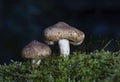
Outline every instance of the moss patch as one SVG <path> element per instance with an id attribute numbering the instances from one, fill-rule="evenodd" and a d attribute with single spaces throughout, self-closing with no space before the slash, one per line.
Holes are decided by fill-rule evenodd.
<path id="1" fill-rule="evenodd" d="M 95 52 L 85 54 L 87 53 L 74 52 L 69 58 L 65 58 L 63 59 L 62 57 L 54 55 L 47 58 L 43 59 L 39 67 L 37 68 L 31 68 L 30 62 L 28 61 L 21 62 L 13 61 L 8 65 L 4 64 L 5 65 L 0 65 L 0 82 L 38 82 L 120 82 L 120 52 L 114 52 L 104 51 L 93 51 Z"/>

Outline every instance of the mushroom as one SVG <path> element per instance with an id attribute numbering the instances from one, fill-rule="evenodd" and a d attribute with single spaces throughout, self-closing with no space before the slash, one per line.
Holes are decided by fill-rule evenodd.
<path id="1" fill-rule="evenodd" d="M 38 40 L 34 40 L 31 42 L 22 49 L 22 57 L 24 58 L 31 59 L 31 62 L 33 66 L 36 65 L 38 66 L 40 63 L 42 58 L 43 58 L 50 55 L 51 54 L 51 50 L 50 47 L 44 44 L 37 41 Z"/>
<path id="2" fill-rule="evenodd" d="M 83 41 L 85 37 L 85 36 L 84 32 L 81 31 L 63 22 L 60 22 L 56 23 L 56 24 L 45 29 L 44 32 L 45 41 L 47 44 L 52 45 L 56 42 L 58 41 L 58 43 L 60 50 L 60 54 L 64 57 L 71 55 L 70 54 L 70 46 L 69 42 L 73 45 L 80 45 Z"/>

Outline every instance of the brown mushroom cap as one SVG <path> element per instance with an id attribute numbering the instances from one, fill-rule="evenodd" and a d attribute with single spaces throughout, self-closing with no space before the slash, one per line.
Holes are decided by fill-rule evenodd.
<path id="1" fill-rule="evenodd" d="M 44 31 L 44 35 L 46 42 L 53 41 L 55 42 L 61 39 L 65 39 L 69 40 L 71 44 L 76 45 L 78 45 L 82 43 L 84 39 L 85 36 L 83 32 L 67 24 L 63 22 L 58 22 L 58 23 L 45 29 Z"/>
<path id="2" fill-rule="evenodd" d="M 28 45 L 23 48 L 22 53 L 22 57 L 24 58 L 33 59 L 38 58 L 42 58 L 51 54 L 51 50 L 49 46 L 46 45 L 35 40 L 33 40 L 33 41 L 28 44 Z"/>

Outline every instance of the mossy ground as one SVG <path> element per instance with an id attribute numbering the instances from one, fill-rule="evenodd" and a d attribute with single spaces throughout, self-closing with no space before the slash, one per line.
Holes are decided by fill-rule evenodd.
<path id="1" fill-rule="evenodd" d="M 5 65 L 0 65 L 0 82 L 120 82 L 120 52 L 112 52 L 106 51 L 102 50 L 104 51 L 95 51 L 91 53 L 87 53 L 73 52 L 70 57 L 66 58 L 63 59 L 62 57 L 54 55 L 47 58 L 43 59 L 40 65 L 36 68 L 31 68 L 30 62 L 29 61 L 19 62 L 13 61 L 9 64 L 8 65 L 4 64 Z"/>

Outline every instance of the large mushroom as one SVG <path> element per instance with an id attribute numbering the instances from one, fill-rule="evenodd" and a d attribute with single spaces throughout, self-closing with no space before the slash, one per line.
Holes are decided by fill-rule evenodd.
<path id="1" fill-rule="evenodd" d="M 50 55 L 51 54 L 51 50 L 50 47 L 44 44 L 37 41 L 38 40 L 34 40 L 31 42 L 22 49 L 22 57 L 24 58 L 31 59 L 33 67 L 35 65 L 39 65 L 41 61 L 41 59 L 45 57 Z"/>
<path id="2" fill-rule="evenodd" d="M 59 46 L 60 50 L 60 54 L 64 57 L 68 56 L 69 54 L 70 56 L 70 47 L 69 42 L 73 45 L 80 45 L 83 41 L 85 37 L 85 34 L 81 31 L 63 22 L 60 22 L 56 23 L 56 24 L 45 29 L 44 32 L 45 42 L 50 45 L 53 45 L 55 41 L 56 43 L 58 41 Z"/>

